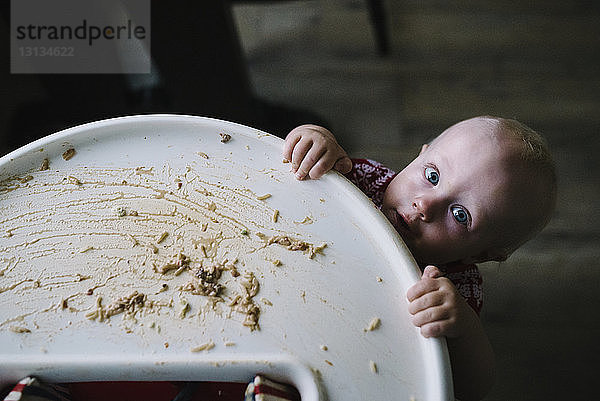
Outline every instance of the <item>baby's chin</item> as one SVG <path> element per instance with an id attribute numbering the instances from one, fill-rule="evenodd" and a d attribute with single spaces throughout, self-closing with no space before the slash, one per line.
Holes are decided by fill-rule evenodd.
<path id="1" fill-rule="evenodd" d="M 406 245 L 416 261 L 420 266 L 433 265 L 438 266 L 442 266 L 450 263 L 457 262 L 457 260 L 450 260 L 447 255 L 441 255 L 431 251 L 431 247 L 418 243 L 419 240 L 409 235 L 403 235 L 403 233 L 397 230 L 398 233 Z M 394 225 L 394 222 L 388 217 L 388 218 Z"/>
<path id="2" fill-rule="evenodd" d="M 442 266 L 456 261 L 454 261 L 440 255 L 433 254 L 426 249 L 422 249 L 417 246 L 411 246 L 410 242 L 405 240 L 405 242 L 416 262 L 421 266 L 433 265 L 438 266 Z"/>
<path id="3" fill-rule="evenodd" d="M 433 263 L 429 261 L 430 259 L 420 251 L 420 249 L 414 245 L 410 239 L 406 238 L 405 238 L 401 235 L 402 238 L 404 242 L 408 248 L 416 262 L 420 265 L 432 264 Z"/>

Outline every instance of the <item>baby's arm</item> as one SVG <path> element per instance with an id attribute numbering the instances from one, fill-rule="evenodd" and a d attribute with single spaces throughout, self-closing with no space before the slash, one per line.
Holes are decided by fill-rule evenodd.
<path id="1" fill-rule="evenodd" d="M 333 168 L 344 174 L 349 172 L 352 168 L 352 162 L 346 153 L 339 145 L 330 131 L 322 127 L 314 125 L 303 125 L 294 129 L 287 135 L 284 145 L 283 156 L 285 160 L 291 161 L 292 165 L 292 171 L 299 180 L 304 179 L 307 175 L 313 179 L 317 179 Z"/>
<path id="2" fill-rule="evenodd" d="M 479 319 L 475 312 L 460 295 L 452 282 L 443 276 L 435 266 L 427 266 L 424 271 L 422 279 L 408 290 L 409 311 L 414 325 L 420 328 L 422 335 L 426 337 L 446 336 L 451 362 L 454 382 L 455 396 L 462 401 L 482 399 L 489 391 L 494 381 L 494 360 L 493 351 Z"/>

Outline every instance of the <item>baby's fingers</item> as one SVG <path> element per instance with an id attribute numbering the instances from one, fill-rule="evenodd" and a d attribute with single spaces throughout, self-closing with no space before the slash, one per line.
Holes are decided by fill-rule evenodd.
<path id="1" fill-rule="evenodd" d="M 336 161 L 333 168 L 339 172 L 343 174 L 349 173 L 352 169 L 352 162 L 350 158 L 346 155 Z"/>
<path id="2" fill-rule="evenodd" d="M 292 162 L 292 153 L 294 149 L 297 144 L 302 138 L 302 129 L 298 127 L 294 129 L 286 136 L 283 149 L 283 158 L 288 161 Z"/>
<path id="3" fill-rule="evenodd" d="M 429 308 L 439 306 L 444 304 L 444 299 L 443 294 L 437 291 L 432 291 L 434 292 L 429 292 L 417 298 L 410 302 L 409 301 L 408 310 L 410 314 L 414 315 Z"/>
<path id="4" fill-rule="evenodd" d="M 436 306 L 425 309 L 413 315 L 411 319 L 413 324 L 418 327 L 421 327 L 427 324 L 448 319 L 450 317 L 449 314 L 448 309 L 441 306 Z"/>
<path id="5" fill-rule="evenodd" d="M 446 336 L 451 332 L 450 326 L 449 322 L 445 320 L 435 321 L 419 326 L 421 334 L 426 338 Z"/>
<path id="6" fill-rule="evenodd" d="M 314 146 L 313 140 L 305 137 L 299 140 L 294 146 L 290 160 L 292 165 L 291 170 L 293 173 L 297 173 L 298 170 L 309 152 Z"/>
<path id="7" fill-rule="evenodd" d="M 333 168 L 343 174 L 349 173 L 352 168 L 352 162 L 348 156 L 344 156 L 340 158 L 337 152 L 327 150 L 321 157 L 310 170 L 308 174 L 313 180 L 319 179 L 327 172 Z"/>
<path id="8" fill-rule="evenodd" d="M 443 277 L 444 275 L 437 267 L 432 265 L 428 265 L 424 270 L 422 276 L 423 278 L 427 277 L 428 278 L 436 278 Z"/>
<path id="9" fill-rule="evenodd" d="M 412 302 L 418 298 L 428 293 L 439 290 L 439 284 L 438 280 L 432 279 L 422 279 L 409 288 L 406 295 L 409 302 Z"/>
<path id="10" fill-rule="evenodd" d="M 314 144 L 305 155 L 296 172 L 296 179 L 303 179 L 310 173 L 310 178 L 316 179 L 323 175 L 333 164 L 333 162 L 329 162 L 326 156 L 327 153 L 325 148 L 318 147 Z M 324 168 L 328 169 L 323 170 Z"/>
<path id="11" fill-rule="evenodd" d="M 333 152 L 329 151 L 325 151 L 325 152 L 310 169 L 308 173 L 311 179 L 318 179 L 333 168 L 336 163 L 336 156 Z"/>

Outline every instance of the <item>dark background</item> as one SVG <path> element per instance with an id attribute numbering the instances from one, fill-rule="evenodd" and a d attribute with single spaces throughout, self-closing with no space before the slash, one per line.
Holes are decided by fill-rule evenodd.
<path id="1" fill-rule="evenodd" d="M 287 128 L 293 123 L 278 117 L 278 106 L 259 100 L 252 91 L 246 64 L 232 15 L 232 3 L 219 0 L 198 1 L 151 1 L 151 53 L 154 63 L 152 73 L 158 83 L 141 89 L 130 83 L 140 77 L 120 74 L 10 74 L 9 41 L 10 1 L 2 2 L 3 60 L 0 101 L 3 107 L 0 114 L 2 133 L 2 149 L 4 153 L 33 140 L 61 129 L 85 122 L 122 115 L 169 112 L 201 115 L 227 119 L 270 130 L 282 124 Z"/>
<path id="2" fill-rule="evenodd" d="M 377 159 L 399 170 L 417 154 L 420 145 L 456 121 L 484 113 L 518 119 L 545 134 L 555 155 L 559 174 L 558 210 L 547 228 L 505 262 L 483 264 L 485 303 L 482 318 L 496 352 L 498 365 L 497 383 L 486 400 L 518 400 L 595 399 L 600 360 L 600 277 L 599 180 L 600 132 L 600 2 L 588 0 L 539 1 L 485 0 L 389 0 L 381 2 L 384 18 L 375 22 L 367 0 L 295 1 L 152 1 L 152 54 L 161 76 L 160 85 L 143 91 L 133 91 L 122 75 L 10 75 L 8 55 L 8 2 L 3 2 L 2 53 L 0 128 L 2 153 L 63 128 L 101 118 L 148 112 L 175 112 L 222 118 L 250 125 L 283 136 L 298 123 L 315 122 L 328 126 L 351 155 Z M 384 34 L 383 39 L 376 34 L 378 27 Z"/>

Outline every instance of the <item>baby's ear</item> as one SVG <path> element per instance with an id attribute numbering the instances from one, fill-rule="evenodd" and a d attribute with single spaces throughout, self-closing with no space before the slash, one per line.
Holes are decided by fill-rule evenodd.
<path id="1" fill-rule="evenodd" d="M 430 145 L 426 143 L 424 144 L 423 144 L 419 153 L 419 155 L 425 152 L 425 151 L 429 146 Z"/>

